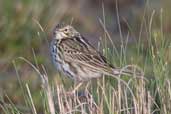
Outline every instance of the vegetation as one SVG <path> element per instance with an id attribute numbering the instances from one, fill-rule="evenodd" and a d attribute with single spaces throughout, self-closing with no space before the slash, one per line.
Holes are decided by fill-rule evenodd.
<path id="1" fill-rule="evenodd" d="M 99 50 L 108 58 L 110 62 L 118 66 L 124 67 L 128 65 L 135 65 L 143 71 L 145 75 L 140 77 L 136 76 L 120 76 L 120 79 L 115 79 L 109 76 L 104 76 L 100 79 L 92 80 L 84 85 L 77 94 L 72 96 L 67 94 L 67 91 L 72 90 L 74 84 L 67 78 L 56 72 L 50 60 L 49 53 L 49 47 L 50 33 L 55 24 L 62 20 L 69 22 L 71 21 L 70 15 L 66 15 L 60 9 L 67 6 L 60 1 L 50 0 L 30 0 L 16 1 L 5 0 L 0 2 L 0 55 L 0 78 L 0 113 L 9 114 L 64 114 L 68 113 L 81 114 L 157 114 L 171 114 L 171 69 L 171 43 L 169 29 L 169 23 L 168 21 L 170 17 L 166 16 L 169 9 L 164 8 L 159 11 L 147 11 L 148 3 L 146 6 L 142 15 L 139 15 L 139 18 L 134 25 L 128 25 L 129 31 L 125 41 L 123 38 L 121 29 L 119 29 L 121 41 L 120 45 L 116 45 L 115 41 L 111 42 L 112 37 L 106 28 L 105 19 L 105 8 L 101 7 L 104 10 L 102 19 L 100 19 L 104 34 L 99 42 Z M 129 43 L 129 36 L 134 36 L 138 38 L 133 43 Z M 75 26 L 79 27 L 80 23 L 75 22 Z M 119 22 L 118 29 L 121 26 Z"/>

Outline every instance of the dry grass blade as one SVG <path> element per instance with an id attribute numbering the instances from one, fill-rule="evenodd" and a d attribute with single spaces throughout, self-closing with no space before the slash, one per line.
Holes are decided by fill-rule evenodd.
<path id="1" fill-rule="evenodd" d="M 41 74 L 41 71 L 40 73 L 39 68 L 38 70 L 36 66 L 35 66 L 28 60 L 23 57 L 18 57 L 18 59 L 20 59 L 24 61 L 30 65 L 39 75 L 42 81 L 42 86 L 47 96 L 49 109 L 50 113 L 51 114 L 55 114 L 55 109 L 53 99 L 51 90 L 49 85 L 48 78 L 47 76 L 44 67 L 43 69 L 45 73 L 46 74 Z M 35 110 L 34 108 L 34 112 L 37 112 Z M 31 94 L 29 96 L 32 94 L 28 93 Z"/>
<path id="2" fill-rule="evenodd" d="M 32 18 L 33 20 L 38 26 L 41 30 L 43 32 L 45 32 L 43 28 L 39 22 L 39 21 L 34 18 Z"/>
<path id="3" fill-rule="evenodd" d="M 30 90 L 28 86 L 28 84 L 26 84 L 26 87 L 28 94 L 31 104 L 32 108 L 32 112 L 35 114 L 37 114 L 36 108 L 35 108 L 31 94 Z"/>

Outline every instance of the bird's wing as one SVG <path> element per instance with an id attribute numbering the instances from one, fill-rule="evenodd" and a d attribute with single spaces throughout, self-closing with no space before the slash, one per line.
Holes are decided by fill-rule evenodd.
<path id="1" fill-rule="evenodd" d="M 83 63 L 81 64 L 87 65 L 93 68 L 99 69 L 106 72 L 112 71 L 111 72 L 113 71 L 111 70 L 113 67 L 107 63 L 106 58 L 98 52 L 83 38 L 76 37 L 71 39 L 66 39 L 61 42 L 62 49 L 63 51 L 64 59 L 67 60 L 75 62 Z"/>

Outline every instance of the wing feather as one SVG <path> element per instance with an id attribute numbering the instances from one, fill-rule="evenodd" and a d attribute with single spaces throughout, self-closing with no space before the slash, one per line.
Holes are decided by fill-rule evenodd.
<path id="1" fill-rule="evenodd" d="M 112 73 L 112 69 L 111 65 L 108 64 L 105 57 L 95 50 L 88 42 L 89 41 L 87 41 L 82 37 L 81 39 L 77 37 L 70 39 L 69 38 L 62 41 L 61 42 L 62 47 L 64 55 L 64 59 L 67 60 L 75 62 L 78 62 L 82 64 L 90 66 L 90 67 L 98 69 L 109 72 L 110 70 Z"/>

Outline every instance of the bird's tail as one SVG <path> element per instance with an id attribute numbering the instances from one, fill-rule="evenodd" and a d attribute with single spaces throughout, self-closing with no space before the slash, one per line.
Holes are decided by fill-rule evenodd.
<path id="1" fill-rule="evenodd" d="M 108 75 L 113 75 L 118 76 L 122 75 L 135 76 L 143 76 L 144 74 L 139 67 L 131 65 L 128 65 L 122 68 L 113 68 L 110 73 L 108 71 Z"/>

